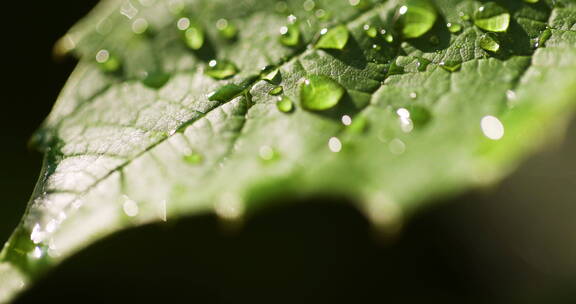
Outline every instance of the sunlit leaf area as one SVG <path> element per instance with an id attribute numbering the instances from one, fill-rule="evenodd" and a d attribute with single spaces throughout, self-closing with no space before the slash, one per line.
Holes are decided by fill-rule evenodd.
<path id="1" fill-rule="evenodd" d="M 0 205 L 0 303 L 85 302 L 318 303 L 576 303 L 576 171 L 573 118 L 576 101 L 576 0 L 102 0 L 73 3 L 20 3 L 12 10 L 23 22 L 22 27 L 6 26 L 8 45 L 15 54 L 4 56 L 10 81 L 4 85 L 4 104 L 15 103 L 5 113 L 2 184 L 5 202 Z"/>

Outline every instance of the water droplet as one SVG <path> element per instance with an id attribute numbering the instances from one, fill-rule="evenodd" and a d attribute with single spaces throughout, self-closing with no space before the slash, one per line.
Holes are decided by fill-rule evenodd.
<path id="1" fill-rule="evenodd" d="M 405 143 L 401 140 L 397 138 L 394 138 L 388 145 L 388 149 L 389 147 L 390 152 L 396 155 L 400 155 L 404 153 L 406 149 L 406 147 Z"/>
<path id="2" fill-rule="evenodd" d="M 489 116 L 484 116 L 481 120 L 481 127 L 482 131 L 486 137 L 492 140 L 500 140 L 504 135 L 504 127 L 501 121 L 497 118 L 493 116 L 487 115 Z"/>
<path id="3" fill-rule="evenodd" d="M 524 0 L 524 2 L 534 4 L 532 3 L 536 3 L 540 1 L 538 0 Z"/>
<path id="4" fill-rule="evenodd" d="M 418 59 L 417 57 L 417 63 L 416 63 L 418 71 L 422 72 L 426 70 L 428 65 L 431 63 L 430 61 L 424 58 L 419 57 Z"/>
<path id="5" fill-rule="evenodd" d="M 212 78 L 220 80 L 229 78 L 237 74 L 239 70 L 238 69 L 235 64 L 227 60 L 211 60 L 208 65 L 207 69 L 205 71 L 206 74 Z"/>
<path id="6" fill-rule="evenodd" d="M 262 79 L 270 83 L 278 83 L 279 80 L 281 76 L 279 69 L 275 68 L 272 66 L 267 66 L 262 69 L 261 75 L 261 79 Z"/>
<path id="7" fill-rule="evenodd" d="M 301 104 L 304 109 L 315 111 L 321 111 L 330 109 L 337 105 L 343 97 L 345 93 L 345 89 L 336 81 L 326 76 L 318 75 L 310 75 L 302 84 L 300 88 L 300 94 Z"/>
<path id="8" fill-rule="evenodd" d="M 378 34 L 378 30 L 374 27 L 371 26 L 367 24 L 366 23 L 363 27 L 364 30 L 367 36 L 371 38 L 376 38 Z"/>
<path id="9" fill-rule="evenodd" d="M 342 149 L 342 144 L 340 140 L 336 137 L 331 137 L 328 142 L 328 146 L 331 152 L 337 153 L 341 151 Z"/>
<path id="10" fill-rule="evenodd" d="M 189 28 L 191 23 L 189 18 L 183 17 L 179 19 L 176 24 L 177 24 L 177 28 L 182 31 L 183 31 Z"/>
<path id="11" fill-rule="evenodd" d="M 540 47 L 544 47 L 545 45 L 545 44 L 551 36 L 552 35 L 552 31 L 549 29 L 545 29 L 542 33 L 538 39 L 538 42 L 537 42 Z"/>
<path id="12" fill-rule="evenodd" d="M 297 24 L 289 24 L 289 25 L 281 27 L 280 29 L 280 33 L 281 35 L 279 41 L 280 39 L 281 45 L 282 44 L 289 47 L 294 47 L 300 45 L 300 30 Z"/>
<path id="13" fill-rule="evenodd" d="M 269 91 L 269 94 L 275 96 L 279 95 L 283 93 L 283 87 L 281 86 L 277 86 L 273 88 Z"/>
<path id="14" fill-rule="evenodd" d="M 259 156 L 263 162 L 268 163 L 276 161 L 280 159 L 280 155 L 276 150 L 269 146 L 261 146 L 259 150 Z"/>
<path id="15" fill-rule="evenodd" d="M 281 97 L 279 97 L 277 102 L 276 105 L 278 110 L 284 113 L 288 113 L 293 111 L 294 107 L 294 105 L 291 99 L 285 96 Z"/>
<path id="16" fill-rule="evenodd" d="M 493 53 L 497 53 L 500 49 L 500 45 L 498 42 L 496 37 L 492 35 L 488 34 L 485 34 L 480 37 L 479 44 L 480 47 L 485 50 Z"/>
<path id="17" fill-rule="evenodd" d="M 402 33 L 405 38 L 417 38 L 428 32 L 433 26 L 437 18 L 437 11 L 429 0 L 407 0 L 405 5 L 401 6 L 398 12 L 403 26 L 402 29 Z"/>
<path id="18" fill-rule="evenodd" d="M 107 72 L 114 72 L 119 70 L 120 68 L 120 61 L 107 50 L 105 49 L 101 49 L 103 50 L 98 51 L 95 57 L 96 61 L 103 70 Z"/>
<path id="19" fill-rule="evenodd" d="M 411 92 L 409 95 L 410 98 L 412 99 L 416 99 L 417 97 L 417 93 L 415 92 Z"/>
<path id="20" fill-rule="evenodd" d="M 343 115 L 341 119 L 343 125 L 348 126 L 350 126 L 352 123 L 353 122 L 351 117 L 348 115 Z"/>
<path id="21" fill-rule="evenodd" d="M 167 83 L 170 78 L 170 74 L 161 72 L 151 72 L 145 74 L 145 78 L 141 82 L 146 86 L 151 88 L 158 89 L 162 87 Z"/>
<path id="22" fill-rule="evenodd" d="M 493 2 L 487 2 L 477 10 L 474 16 L 474 24 L 478 27 L 484 30 L 492 32 L 504 32 L 508 29 L 510 21 L 510 15 L 508 11 L 504 8 L 497 4 Z"/>
<path id="23" fill-rule="evenodd" d="M 222 37 L 229 40 L 233 40 L 237 38 L 238 30 L 238 28 L 233 24 L 226 19 L 221 18 L 223 19 L 219 19 L 216 23 L 216 27 L 221 37 Z"/>
<path id="24" fill-rule="evenodd" d="M 145 33 L 148 29 L 149 25 L 146 19 L 142 18 L 137 18 L 132 24 L 132 31 L 136 34 L 141 34 Z"/>
<path id="25" fill-rule="evenodd" d="M 455 72 L 461 69 L 461 63 L 455 62 L 447 62 L 443 61 L 439 63 L 439 65 L 440 67 L 449 72 Z"/>
<path id="26" fill-rule="evenodd" d="M 244 89 L 244 88 L 235 84 L 228 84 L 221 87 L 215 91 L 209 94 L 208 99 L 209 101 L 213 101 L 226 102 L 231 100 L 240 94 Z"/>
<path id="27" fill-rule="evenodd" d="M 183 30 L 184 40 L 186 44 L 190 49 L 195 50 L 199 50 L 204 44 L 205 40 L 205 36 L 204 32 L 202 28 L 196 25 L 190 24 L 189 23 L 187 28 Z"/>
<path id="28" fill-rule="evenodd" d="M 197 165 L 203 162 L 203 156 L 199 153 L 194 152 L 184 156 L 183 158 L 185 162 L 191 165 Z"/>
<path id="29" fill-rule="evenodd" d="M 315 47 L 322 49 L 333 49 L 342 50 L 346 45 L 349 39 L 349 32 L 345 25 L 340 25 L 335 27 L 328 30 L 324 28 L 321 32 L 321 37 L 317 43 Z"/>
<path id="30" fill-rule="evenodd" d="M 458 33 L 462 30 L 462 26 L 458 23 L 447 23 L 447 27 L 450 32 L 453 33 Z"/>
<path id="31" fill-rule="evenodd" d="M 311 11 L 315 8 L 316 4 L 314 0 L 306 0 L 303 4 L 303 9 L 306 11 Z"/>
<path id="32" fill-rule="evenodd" d="M 349 0 L 349 4 L 354 7 L 358 9 L 365 9 L 369 7 L 368 1 L 364 0 Z"/>
<path id="33" fill-rule="evenodd" d="M 459 12 L 459 17 L 460 15 L 461 20 L 465 21 L 469 21 L 471 19 L 470 15 L 463 12 Z"/>
<path id="34" fill-rule="evenodd" d="M 394 41 L 394 36 L 392 34 L 388 33 L 384 35 L 384 40 L 388 43 L 393 43 Z"/>
<path id="35" fill-rule="evenodd" d="M 43 257 L 44 253 L 42 249 L 38 246 L 36 246 L 32 252 L 30 254 L 31 257 L 37 259 L 39 259 Z"/>
<path id="36" fill-rule="evenodd" d="M 127 216 L 132 217 L 134 217 L 138 215 L 139 213 L 139 207 L 137 203 L 136 202 L 125 195 L 124 194 L 124 199 L 123 210 Z"/>

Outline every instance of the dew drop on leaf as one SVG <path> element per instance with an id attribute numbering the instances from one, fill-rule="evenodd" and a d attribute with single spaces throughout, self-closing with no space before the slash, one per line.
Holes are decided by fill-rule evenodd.
<path id="1" fill-rule="evenodd" d="M 500 50 L 500 45 L 496 38 L 491 35 L 487 34 L 485 34 L 480 37 L 479 44 L 479 46 L 483 49 L 489 52 L 496 53 Z"/>
<path id="2" fill-rule="evenodd" d="M 290 47 L 294 47 L 299 45 L 300 43 L 300 30 L 297 24 L 290 24 L 280 28 L 280 36 L 279 41 L 284 45 Z"/>
<path id="3" fill-rule="evenodd" d="M 345 89 L 337 82 L 330 77 L 319 75 L 311 75 L 301 84 L 300 91 L 301 106 L 305 109 L 313 111 L 321 111 L 330 109 L 337 105 L 343 97 L 345 93 Z"/>
<path id="4" fill-rule="evenodd" d="M 95 57 L 96 62 L 98 63 L 101 69 L 107 72 L 115 72 L 119 70 L 120 68 L 120 62 L 117 57 L 116 57 L 107 50 L 105 49 L 101 49 L 103 50 L 98 51 Z"/>
<path id="5" fill-rule="evenodd" d="M 219 19 L 216 23 L 216 27 L 221 37 L 222 37 L 228 40 L 233 40 L 237 38 L 238 32 L 238 28 L 233 24 L 226 19 L 221 18 L 223 19 Z"/>
<path id="6" fill-rule="evenodd" d="M 489 115 L 485 116 L 481 119 L 481 127 L 482 131 L 486 137 L 492 140 L 500 140 L 504 135 L 505 130 L 503 125 L 501 121 L 497 118 L 493 116 Z"/>
<path id="7" fill-rule="evenodd" d="M 227 60 L 211 60 L 208 65 L 207 69 L 205 71 L 206 74 L 212 78 L 220 80 L 229 78 L 237 74 L 239 70 L 238 69 L 235 64 Z"/>
<path id="8" fill-rule="evenodd" d="M 522 0 L 527 3 L 531 3 L 531 4 L 539 2 L 539 0 Z"/>
<path id="9" fill-rule="evenodd" d="M 458 23 L 447 23 L 447 27 L 450 32 L 453 33 L 458 33 L 462 30 L 462 26 Z"/>
<path id="10" fill-rule="evenodd" d="M 283 87 L 281 86 L 277 86 L 273 88 L 269 91 L 269 94 L 275 96 L 279 95 L 283 93 Z"/>
<path id="11" fill-rule="evenodd" d="M 184 40 L 186 44 L 189 48 L 193 50 L 197 50 L 201 49 L 204 44 L 205 40 L 205 35 L 203 29 L 196 25 L 189 24 L 187 28 L 183 30 L 184 36 Z M 180 19 L 183 20 L 185 19 Z"/>
<path id="12" fill-rule="evenodd" d="M 317 48 L 324 49 L 332 49 L 341 50 L 345 47 L 348 42 L 349 38 L 349 32 L 345 25 L 340 25 L 330 29 L 323 29 L 321 32 L 321 36 L 319 40 L 316 45 Z"/>
<path id="13" fill-rule="evenodd" d="M 280 154 L 273 148 L 269 146 L 261 146 L 259 150 L 259 156 L 261 160 L 265 163 L 270 163 L 276 161 L 280 159 Z"/>
<path id="14" fill-rule="evenodd" d="M 288 113 L 293 111 L 294 107 L 294 105 L 291 99 L 285 96 L 281 97 L 279 97 L 277 102 L 276 105 L 278 110 L 284 113 Z"/>
<path id="15" fill-rule="evenodd" d="M 363 27 L 364 30 L 367 36 L 371 38 L 376 38 L 378 34 L 378 30 L 374 27 L 371 26 L 367 24 L 366 23 Z"/>
<path id="16" fill-rule="evenodd" d="M 486 31 L 495 32 L 504 32 L 508 29 L 510 21 L 510 15 L 508 11 L 504 8 L 497 4 L 493 2 L 487 2 L 477 10 L 474 16 L 474 24 L 478 27 Z"/>
<path id="17" fill-rule="evenodd" d="M 461 63 L 455 62 L 447 62 L 443 61 L 439 63 L 439 65 L 440 67 L 449 72 L 455 72 L 461 69 Z"/>
<path id="18" fill-rule="evenodd" d="M 145 86 L 156 89 L 158 89 L 162 87 L 167 83 L 170 78 L 170 74 L 162 72 L 147 72 L 142 82 Z"/>
<path id="19" fill-rule="evenodd" d="M 437 18 L 437 11 L 429 0 L 407 0 L 404 5 L 400 7 L 398 12 L 400 16 L 400 20 L 402 24 L 402 33 L 404 37 L 409 39 L 413 38 L 417 38 L 428 32 L 433 26 Z"/>
<path id="20" fill-rule="evenodd" d="M 197 165 L 203 162 L 203 156 L 199 153 L 194 152 L 184 156 L 183 158 L 185 162 L 191 165 Z"/>
<path id="21" fill-rule="evenodd" d="M 232 99 L 237 96 L 244 90 L 243 87 L 233 84 L 228 84 L 221 87 L 215 91 L 211 93 L 208 97 L 209 101 L 213 101 L 226 102 Z"/>

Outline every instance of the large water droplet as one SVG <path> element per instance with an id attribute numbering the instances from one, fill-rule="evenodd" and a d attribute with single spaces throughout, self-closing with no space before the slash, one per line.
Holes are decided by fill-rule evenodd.
<path id="1" fill-rule="evenodd" d="M 300 88 L 300 94 L 301 104 L 304 109 L 315 111 L 321 111 L 330 109 L 337 105 L 343 97 L 345 93 L 345 89 L 336 81 L 326 76 L 318 75 L 310 75 L 302 84 Z"/>
<path id="2" fill-rule="evenodd" d="M 291 99 L 285 96 L 279 98 L 276 104 L 278 110 L 284 113 L 288 113 L 293 111 L 294 107 L 294 105 Z"/>
<path id="3" fill-rule="evenodd" d="M 244 89 L 244 88 L 235 84 L 228 84 L 221 87 L 209 95 L 208 98 L 211 101 L 227 102 L 228 101 L 239 95 Z"/>
<path id="4" fill-rule="evenodd" d="M 321 37 L 317 43 L 315 47 L 322 49 L 335 49 L 339 50 L 343 49 L 346 45 L 349 39 L 349 32 L 345 25 L 340 25 L 330 29 L 323 29 L 321 32 Z"/>
<path id="5" fill-rule="evenodd" d="M 494 32 L 504 32 L 508 29 L 510 21 L 510 15 L 508 11 L 504 8 L 497 4 L 493 2 L 486 3 L 477 10 L 474 16 L 474 24 L 478 27 L 484 30 Z"/>
<path id="6" fill-rule="evenodd" d="M 290 47 L 294 47 L 300 45 L 300 30 L 297 24 L 291 24 L 287 25 L 280 28 L 280 32 L 281 36 L 280 35 L 279 41 L 284 45 Z"/>
<path id="7" fill-rule="evenodd" d="M 219 80 L 226 79 L 231 77 L 238 73 L 238 69 L 235 64 L 227 60 L 211 60 L 208 65 L 207 69 L 205 71 L 206 74 L 211 77 Z"/>
<path id="8" fill-rule="evenodd" d="M 101 69 L 107 72 L 115 72 L 119 70 L 121 65 L 119 60 L 107 50 L 105 49 L 101 49 L 103 50 L 98 51 L 95 57 L 96 62 L 98 63 Z"/>
<path id="9" fill-rule="evenodd" d="M 398 12 L 401 17 L 401 21 L 403 26 L 402 33 L 405 38 L 416 38 L 421 36 L 428 32 L 433 26 L 437 18 L 437 11 L 429 0 L 407 0 L 405 5 L 401 6 Z"/>
<path id="10" fill-rule="evenodd" d="M 497 42 L 497 38 L 492 35 L 488 34 L 485 34 L 480 37 L 479 44 L 480 47 L 485 50 L 493 53 L 497 53 L 500 49 L 500 45 L 498 41 Z"/>

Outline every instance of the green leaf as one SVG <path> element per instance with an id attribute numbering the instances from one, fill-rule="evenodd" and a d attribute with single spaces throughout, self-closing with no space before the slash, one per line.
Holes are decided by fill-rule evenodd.
<path id="1" fill-rule="evenodd" d="M 377 227 L 395 233 L 406 218 L 433 200 L 497 182 L 517 166 L 520 161 L 562 127 L 573 111 L 576 94 L 576 4 L 570 0 L 542 1 L 533 4 L 520 1 L 497 1 L 511 16 L 505 32 L 497 33 L 498 52 L 485 51 L 484 31 L 462 16 L 474 15 L 483 2 L 468 0 L 432 0 L 438 17 L 432 28 L 405 42 L 390 35 L 397 35 L 398 11 L 405 1 L 362 1 L 362 5 L 351 5 L 349 1 L 318 0 L 315 7 L 324 11 L 321 19 L 314 10 L 304 10 L 302 0 L 287 1 L 287 10 L 279 10 L 275 1 L 221 0 L 188 0 L 178 7 L 171 1 L 107 1 L 103 2 L 62 39 L 56 50 L 73 52 L 81 59 L 51 113 L 33 140 L 46 155 L 42 173 L 22 221 L 0 254 L 0 302 L 8 301 L 68 257 L 97 240 L 130 227 L 208 212 L 216 212 L 223 220 L 236 221 L 281 197 L 331 194 L 351 196 Z M 315 113 L 300 106 L 302 82 L 315 74 L 346 90 L 332 108 Z M 350 34 L 342 50 L 325 50 L 312 47 L 323 29 L 343 25 Z M 234 63 L 235 71 L 218 80 L 206 75 L 212 60 Z M 181 30 L 190 26 L 184 17 L 202 31 L 202 44 L 196 42 L 192 50 Z M 298 44 L 280 43 L 281 28 L 298 28 Z M 230 20 L 238 30 L 233 40 L 222 36 L 217 22 Z M 376 38 L 365 34 L 365 25 L 382 30 Z M 283 86 L 282 97 L 268 94 L 277 85 Z M 445 23 L 461 24 L 461 30 L 450 32 Z M 212 92 L 224 93 L 215 98 Z"/>

